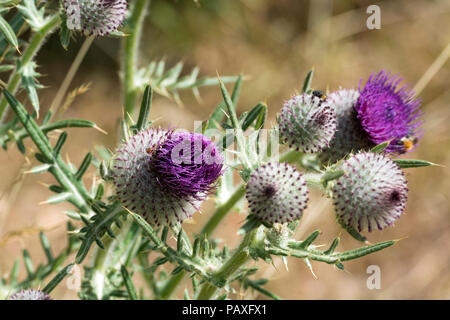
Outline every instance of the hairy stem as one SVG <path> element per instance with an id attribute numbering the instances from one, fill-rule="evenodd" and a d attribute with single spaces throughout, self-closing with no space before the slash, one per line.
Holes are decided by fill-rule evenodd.
<path id="1" fill-rule="evenodd" d="M 58 27 L 61 22 L 59 14 L 56 14 L 38 31 L 34 34 L 28 46 L 23 53 L 21 59 L 21 65 L 23 66 L 30 62 L 34 57 L 37 53 L 43 44 L 47 36 Z M 21 77 L 16 67 L 11 75 L 6 89 L 14 95 L 20 83 Z M 8 102 L 4 96 L 0 99 L 0 123 L 3 123 L 7 113 L 6 110 L 7 110 Z"/>
<path id="2" fill-rule="evenodd" d="M 199 300 L 207 300 L 212 298 L 220 287 L 223 287 L 226 283 L 229 277 L 233 275 L 236 271 L 246 263 L 250 259 L 249 247 L 253 244 L 257 230 L 256 229 L 246 234 L 246 235 L 239 246 L 235 252 L 227 261 L 213 276 L 214 283 L 208 282 L 203 285 L 197 298 Z"/>
<path id="3" fill-rule="evenodd" d="M 149 1 L 147 0 L 136 0 L 130 17 L 127 24 L 128 28 L 124 31 L 130 36 L 125 37 L 123 43 L 123 55 L 124 53 L 123 62 L 124 60 L 123 69 L 124 101 L 125 114 L 133 114 L 135 108 L 138 91 L 135 81 L 135 76 L 137 69 L 138 58 L 139 40 L 140 40 L 143 23 Z"/>
<path id="4" fill-rule="evenodd" d="M 227 214 L 245 194 L 245 186 L 241 185 L 226 202 L 217 208 L 215 212 L 208 221 L 202 229 L 201 234 L 206 235 L 208 238 L 211 234 Z"/>

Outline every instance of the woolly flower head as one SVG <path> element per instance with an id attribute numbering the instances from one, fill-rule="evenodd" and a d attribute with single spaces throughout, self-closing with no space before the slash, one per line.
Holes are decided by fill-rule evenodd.
<path id="1" fill-rule="evenodd" d="M 320 98 L 312 94 L 305 93 L 300 95 L 295 96 L 286 102 L 281 110 L 278 120 L 282 139 L 291 146 L 303 152 L 313 153 L 321 150 L 327 147 L 336 130 L 336 118 L 335 111 L 326 100 Z"/>
<path id="2" fill-rule="evenodd" d="M 254 171 L 249 178 L 247 186 L 246 197 L 248 201 L 250 212 L 263 222 L 272 225 L 275 223 L 287 223 L 301 218 L 303 212 L 306 208 L 308 199 L 308 192 L 305 181 L 301 173 L 297 171 L 294 167 L 286 163 L 267 163 Z"/>
<path id="3" fill-rule="evenodd" d="M 404 174 L 396 164 L 390 159 L 384 155 L 372 153 L 358 153 L 342 163 L 342 168 L 346 173 L 337 180 L 333 188 L 333 201 L 338 221 L 343 225 L 354 229 L 360 231 L 368 229 L 370 231 L 376 228 L 380 230 L 393 223 L 403 213 L 407 199 L 407 184 Z"/>
<path id="4" fill-rule="evenodd" d="M 43 292 L 38 290 L 28 289 L 24 290 L 22 290 L 14 294 L 9 297 L 9 300 L 51 300 L 50 296 Z"/>
<path id="5" fill-rule="evenodd" d="M 78 30 L 82 32 L 87 36 L 105 36 L 116 30 L 121 24 L 125 16 L 127 9 L 127 0 L 63 0 L 63 8 L 67 16 L 67 27 L 71 30 Z"/>
<path id="6" fill-rule="evenodd" d="M 223 159 L 213 142 L 201 134 L 187 133 L 179 133 L 158 129 L 142 130 L 119 147 L 114 158 L 113 171 L 113 178 L 118 198 L 126 208 L 141 215 L 151 223 L 158 225 L 172 225 L 192 216 L 194 212 L 198 210 L 201 203 L 207 196 L 222 173 Z"/>
<path id="7" fill-rule="evenodd" d="M 359 89 L 360 95 L 355 106 L 357 117 L 370 140 L 376 144 L 392 140 L 386 151 L 399 154 L 410 151 L 413 147 L 419 133 L 418 129 L 421 123 L 418 119 L 421 114 L 419 108 L 420 100 L 414 98 L 414 92 L 404 87 L 399 86 L 401 79 L 397 77 L 391 76 L 384 71 L 382 71 L 377 74 L 372 74 L 363 88 Z"/>
<path id="8" fill-rule="evenodd" d="M 348 154 L 354 151 L 367 150 L 375 146 L 375 145 L 368 137 L 357 118 L 357 114 L 354 107 L 360 95 L 357 90 L 349 89 L 341 89 L 328 95 L 327 101 L 334 107 L 336 113 L 337 123 L 336 133 L 332 139 L 329 146 L 320 156 L 322 161 L 333 163 L 341 159 Z"/>

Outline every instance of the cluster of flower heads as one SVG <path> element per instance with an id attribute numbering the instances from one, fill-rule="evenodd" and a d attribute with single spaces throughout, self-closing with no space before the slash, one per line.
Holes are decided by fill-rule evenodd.
<path id="1" fill-rule="evenodd" d="M 22 290 L 13 294 L 9 297 L 9 300 L 51 300 L 50 296 L 44 292 L 39 290 L 29 289 L 25 289 L 27 290 Z"/>
<path id="2" fill-rule="evenodd" d="M 199 208 L 202 202 L 214 187 L 215 183 L 222 173 L 223 157 L 213 142 L 203 135 L 194 133 L 181 133 L 159 129 L 147 129 L 139 132 L 124 143 L 117 150 L 114 159 L 112 174 L 117 196 L 123 205 L 130 210 L 137 213 L 146 218 L 148 222 L 158 225 L 171 225 L 191 217 Z"/>
<path id="3" fill-rule="evenodd" d="M 421 134 L 419 128 L 421 124 L 419 118 L 421 114 L 419 108 L 420 100 L 415 98 L 413 91 L 404 86 L 400 86 L 401 79 L 382 71 L 377 74 L 372 74 L 364 86 L 360 86 L 358 91 L 354 90 L 342 89 L 332 93 L 327 97 L 319 98 L 307 93 L 302 94 L 287 101 L 282 109 L 278 120 L 282 139 L 292 147 L 304 152 L 313 152 L 322 151 L 320 158 L 325 163 L 333 163 L 350 153 L 362 150 L 368 150 L 372 147 L 383 142 L 391 141 L 385 151 L 394 154 L 402 154 L 412 150 Z"/>
<path id="4" fill-rule="evenodd" d="M 67 18 L 67 25 L 68 29 L 81 31 L 87 36 L 105 36 L 117 30 L 124 18 L 127 11 L 127 0 L 63 0 L 63 8 Z"/>
<path id="5" fill-rule="evenodd" d="M 303 152 L 320 152 L 319 158 L 323 164 L 333 164 L 349 155 L 339 166 L 346 173 L 333 183 L 332 192 L 337 218 L 341 225 L 357 231 L 383 229 L 398 219 L 404 210 L 407 196 L 406 180 L 402 171 L 388 156 L 401 154 L 411 151 L 417 143 L 420 136 L 420 100 L 415 98 L 414 92 L 400 85 L 401 79 L 382 71 L 370 76 L 363 87 L 360 83 L 359 90 L 349 89 L 341 89 L 326 96 L 317 91 L 296 96 L 287 101 L 281 110 L 278 120 L 280 132 L 283 141 Z M 377 145 L 389 141 L 389 144 L 382 154 L 366 152 Z M 251 198 L 264 199 L 264 193 L 260 187 L 259 194 L 253 190 Z M 250 204 L 251 209 L 266 212 L 261 208 L 270 206 Z"/>
<path id="6" fill-rule="evenodd" d="M 359 231 L 368 230 L 369 232 L 375 229 L 381 230 L 398 219 L 404 210 L 407 198 L 407 191 L 406 180 L 403 172 L 391 159 L 384 155 L 373 153 L 364 152 L 352 156 L 348 160 L 344 161 L 341 168 L 344 170 L 345 174 L 336 181 L 333 188 L 333 203 L 335 208 L 338 221 L 343 225 Z"/>
<path id="7" fill-rule="evenodd" d="M 246 196 L 251 214 L 255 215 L 258 219 L 267 224 L 271 225 L 275 223 L 285 223 L 300 219 L 307 206 L 308 196 L 308 190 L 306 186 L 306 182 L 300 172 L 294 167 L 286 163 L 267 163 L 258 168 L 252 173 L 248 182 Z"/>

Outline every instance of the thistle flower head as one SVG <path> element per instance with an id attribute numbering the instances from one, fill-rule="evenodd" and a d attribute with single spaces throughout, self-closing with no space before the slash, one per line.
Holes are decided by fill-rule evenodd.
<path id="1" fill-rule="evenodd" d="M 51 300 L 50 296 L 40 290 L 26 289 L 27 290 L 22 290 L 18 292 L 17 292 L 9 297 L 9 300 Z"/>
<path id="2" fill-rule="evenodd" d="M 386 151 L 399 154 L 410 151 L 414 145 L 412 141 L 416 140 L 419 134 L 418 129 L 421 123 L 418 119 L 422 113 L 419 110 L 420 100 L 416 99 L 412 90 L 408 90 L 405 86 L 400 87 L 401 79 L 382 71 L 377 74 L 372 74 L 363 88 L 359 89 L 360 95 L 355 106 L 357 117 L 370 140 L 376 144 L 392 140 Z"/>
<path id="3" fill-rule="evenodd" d="M 294 167 L 286 163 L 267 163 L 254 171 L 251 175 L 248 181 L 246 195 L 249 205 L 250 213 L 253 214 L 263 222 L 272 225 L 275 223 L 287 223 L 301 218 L 303 212 L 306 208 L 308 199 L 308 192 L 305 181 L 301 173 L 297 171 Z"/>
<path id="4" fill-rule="evenodd" d="M 114 158 L 113 173 L 113 178 L 118 198 L 126 208 L 141 215 L 151 223 L 158 224 L 172 225 L 191 217 L 194 212 L 198 210 L 201 203 L 207 196 L 211 188 L 210 184 L 214 183 L 221 174 L 221 163 L 209 164 L 205 162 L 189 164 L 176 163 L 177 156 L 171 157 L 170 153 L 183 141 L 184 134 L 178 134 L 171 131 L 156 129 L 142 130 L 119 147 Z M 193 138 L 188 141 L 202 141 L 202 146 L 213 144 L 207 138 L 196 134 L 186 134 Z M 184 152 L 184 160 L 192 160 L 192 155 L 187 156 Z M 215 148 L 211 153 L 219 154 Z M 215 161 L 221 161 L 220 154 Z M 190 144 L 187 150 L 192 150 Z M 178 178 L 179 184 L 175 184 Z"/>
<path id="5" fill-rule="evenodd" d="M 406 181 L 404 174 L 396 164 L 390 159 L 384 155 L 372 153 L 359 153 L 344 161 L 342 165 L 345 174 L 337 180 L 333 188 L 333 202 L 337 217 L 340 223 L 344 225 L 360 231 L 368 229 L 370 231 L 376 228 L 380 230 L 393 223 L 403 213 L 407 199 L 407 190 Z"/>
<path id="6" fill-rule="evenodd" d="M 78 30 L 82 32 L 87 36 L 105 36 L 116 30 L 121 24 L 125 16 L 127 9 L 127 0 L 63 0 L 63 8 L 67 16 L 67 27 L 71 30 Z"/>
<path id="7" fill-rule="evenodd" d="M 329 147 L 320 154 L 320 159 L 324 162 L 328 162 L 333 163 L 341 159 L 351 152 L 369 149 L 376 145 L 371 141 L 370 141 L 366 133 L 363 129 L 357 117 L 356 111 L 354 108 L 359 97 L 359 93 L 357 90 L 349 89 L 342 89 L 329 94 L 327 99 L 331 106 L 335 109 L 337 121 L 337 125 L 336 132 L 330 143 Z"/>
<path id="8" fill-rule="evenodd" d="M 215 145 L 212 141 L 202 134 L 194 133 L 180 132 L 170 134 L 169 138 L 164 141 L 155 151 L 154 155 L 151 160 L 151 167 L 162 186 L 168 189 L 171 193 L 181 197 L 190 196 L 194 196 L 199 193 L 204 193 L 214 189 L 214 184 L 221 175 L 223 167 L 223 158 Z"/>
<path id="9" fill-rule="evenodd" d="M 313 153 L 321 150 L 327 147 L 336 130 L 336 118 L 335 111 L 326 100 L 320 98 L 312 94 L 305 93 L 300 95 L 295 96 L 286 102 L 281 110 L 278 120 L 282 139 L 291 146 L 303 152 Z"/>

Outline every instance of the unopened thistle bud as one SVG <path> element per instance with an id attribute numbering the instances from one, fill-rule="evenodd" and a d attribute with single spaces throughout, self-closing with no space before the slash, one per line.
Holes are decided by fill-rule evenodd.
<path id="1" fill-rule="evenodd" d="M 355 106 L 359 97 L 359 92 L 351 89 L 342 89 L 328 95 L 327 100 L 334 109 L 336 113 L 337 123 L 336 132 L 329 145 L 320 155 L 321 161 L 325 163 L 333 163 L 343 158 L 350 153 L 362 150 L 368 150 L 376 145 L 370 140 L 367 134 L 363 129 L 357 117 Z"/>
<path id="2" fill-rule="evenodd" d="M 223 159 L 220 153 L 212 141 L 200 134 L 188 133 L 178 133 L 171 131 L 150 129 L 141 131 L 119 147 L 114 158 L 113 173 L 113 178 L 118 198 L 126 208 L 144 217 L 148 222 L 158 225 L 172 225 L 177 222 L 181 222 L 198 210 L 202 202 L 214 188 L 214 184 L 222 173 Z"/>
<path id="3" fill-rule="evenodd" d="M 51 300 L 50 296 L 47 294 L 39 290 L 27 289 L 26 290 L 22 290 L 14 294 L 9 297 L 9 300 Z"/>
<path id="4" fill-rule="evenodd" d="M 373 153 L 358 153 L 342 163 L 342 168 L 346 173 L 337 180 L 333 187 L 333 201 L 338 221 L 343 225 L 359 231 L 368 230 L 369 232 L 377 228 L 380 230 L 391 224 L 400 217 L 404 210 L 407 199 L 407 182 L 401 169 L 390 159 L 384 155 Z"/>
<path id="5" fill-rule="evenodd" d="M 127 0 L 63 0 L 63 8 L 67 17 L 67 25 L 68 29 L 81 31 L 87 36 L 105 36 L 118 29 L 124 19 L 127 9 Z"/>
<path id="6" fill-rule="evenodd" d="M 300 151 L 310 153 L 318 152 L 328 146 L 336 130 L 336 116 L 335 111 L 326 100 L 311 94 L 304 93 L 300 95 L 295 96 L 286 102 L 281 110 L 278 120 L 282 140 L 286 143 Z"/>
<path id="7" fill-rule="evenodd" d="M 375 144 L 379 144 L 390 140 L 391 142 L 385 151 L 392 153 L 401 154 L 411 151 L 417 143 L 421 134 L 418 130 L 422 122 L 418 120 L 421 115 L 419 108 L 420 104 L 420 100 L 416 99 L 414 91 L 410 90 L 405 86 L 401 87 L 399 86 L 401 79 L 397 77 L 394 77 L 384 71 L 382 71 L 377 74 L 371 75 L 364 87 L 359 89 L 360 95 L 355 106 L 358 118 L 369 139 Z"/>
<path id="8" fill-rule="evenodd" d="M 275 223 L 285 223 L 300 219 L 307 205 L 308 197 L 308 190 L 304 179 L 299 171 L 294 167 L 286 163 L 267 163 L 255 170 L 251 175 L 247 185 L 246 196 L 251 214 L 253 214 L 263 222 L 272 225 Z"/>

